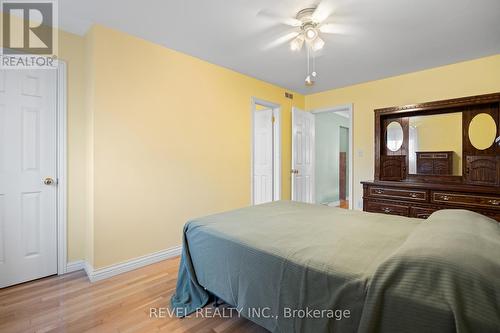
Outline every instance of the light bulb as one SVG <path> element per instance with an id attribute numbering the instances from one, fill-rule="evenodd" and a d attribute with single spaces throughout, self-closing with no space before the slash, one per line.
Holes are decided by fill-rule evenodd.
<path id="1" fill-rule="evenodd" d="M 312 50 L 314 51 L 318 51 L 322 49 L 324 47 L 325 43 L 320 37 L 317 37 L 312 43 Z"/>
<path id="2" fill-rule="evenodd" d="M 314 40 L 317 36 L 318 34 L 316 29 L 311 27 L 309 29 L 308 27 L 305 31 L 306 38 L 309 40 Z"/>
<path id="3" fill-rule="evenodd" d="M 301 50 L 302 47 L 304 42 L 304 38 L 301 34 L 291 41 L 290 46 L 291 50 L 293 51 L 297 51 Z"/>

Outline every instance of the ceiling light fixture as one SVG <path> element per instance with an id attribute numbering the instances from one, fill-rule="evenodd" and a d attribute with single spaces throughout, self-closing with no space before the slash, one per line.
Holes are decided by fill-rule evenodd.
<path id="1" fill-rule="evenodd" d="M 304 34 L 306 39 L 309 41 L 314 41 L 318 36 L 318 32 L 316 28 L 315 28 L 313 24 L 309 24 L 307 27 L 303 27 Z"/>
<path id="2" fill-rule="evenodd" d="M 320 36 L 321 26 L 322 28 L 321 21 L 313 19 L 319 8 L 307 8 L 298 12 L 296 19 L 297 21 L 301 22 L 299 35 L 290 42 L 290 49 L 293 51 L 299 51 L 303 48 L 304 44 L 306 45 L 307 57 L 307 71 L 305 81 L 306 86 L 313 86 L 317 77 L 317 73 L 315 70 L 315 55 L 314 53 L 324 48 L 325 42 Z M 312 62 L 312 73 L 310 70 Z"/>
<path id="3" fill-rule="evenodd" d="M 324 46 L 325 44 L 324 40 L 323 40 L 319 37 L 318 37 L 311 43 L 311 47 L 313 51 L 317 51 L 321 50 Z"/>
<path id="4" fill-rule="evenodd" d="M 323 39 L 319 37 L 321 27 L 322 27 L 321 23 L 314 20 L 313 19 L 314 14 L 317 12 L 317 8 L 307 8 L 298 12 L 296 16 L 297 21 L 301 22 L 299 35 L 294 39 L 290 43 L 290 48 L 295 51 L 300 51 L 305 42 L 310 47 L 315 51 L 323 48 L 325 43 Z"/>
<path id="5" fill-rule="evenodd" d="M 276 45 L 280 44 L 284 38 L 289 41 L 291 50 L 297 52 L 302 50 L 305 46 L 307 54 L 307 71 L 305 81 L 306 85 L 313 86 L 318 75 L 315 69 L 315 53 L 325 47 L 325 41 L 320 35 L 335 33 L 340 30 L 336 24 L 326 22 L 333 12 L 333 7 L 330 0 L 320 0 L 319 4 L 312 8 L 306 8 L 298 12 L 294 18 L 289 18 L 260 11 L 259 15 L 274 19 L 281 23 L 288 25 L 294 28 L 295 35 L 286 34 L 283 39 L 278 38 Z"/>
<path id="6" fill-rule="evenodd" d="M 297 51 L 301 50 L 304 43 L 304 36 L 302 35 L 300 35 L 291 41 L 290 46 L 291 50 L 293 51 Z"/>

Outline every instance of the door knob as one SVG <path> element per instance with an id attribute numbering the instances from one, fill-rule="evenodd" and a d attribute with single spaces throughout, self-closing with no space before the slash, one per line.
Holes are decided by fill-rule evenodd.
<path id="1" fill-rule="evenodd" d="M 54 179 L 50 177 L 46 177 L 45 179 L 44 177 L 43 183 L 46 185 L 53 185 L 54 183 Z"/>

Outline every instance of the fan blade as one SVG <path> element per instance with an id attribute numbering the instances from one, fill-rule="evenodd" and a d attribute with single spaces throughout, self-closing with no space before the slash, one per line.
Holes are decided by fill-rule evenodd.
<path id="1" fill-rule="evenodd" d="M 280 37 L 279 37 L 264 47 L 264 50 L 266 50 L 274 48 L 286 43 L 297 37 L 299 34 L 299 32 L 295 31 L 291 32 L 290 32 Z"/>
<path id="2" fill-rule="evenodd" d="M 347 34 L 348 29 L 346 26 L 338 24 L 332 23 L 327 23 L 329 24 L 324 24 L 319 27 L 320 32 L 328 34 Z"/>
<path id="3" fill-rule="evenodd" d="M 269 19 L 270 20 L 293 27 L 300 27 L 302 23 L 301 21 L 294 18 L 290 18 L 281 16 L 274 13 L 269 12 L 265 11 L 260 11 L 257 15 L 257 16 Z"/>
<path id="4" fill-rule="evenodd" d="M 312 20 L 317 23 L 321 23 L 329 17 L 333 12 L 334 8 L 333 9 L 333 4 L 328 0 L 322 0 L 319 4 L 316 9 L 312 15 Z"/>

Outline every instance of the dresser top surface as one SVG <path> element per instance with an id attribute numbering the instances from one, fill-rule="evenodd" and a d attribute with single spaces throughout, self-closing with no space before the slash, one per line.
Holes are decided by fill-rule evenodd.
<path id="1" fill-rule="evenodd" d="M 436 183 L 424 182 L 406 181 L 362 181 L 361 183 L 365 185 L 380 186 L 403 188 L 413 188 L 434 190 L 445 191 L 455 191 L 460 192 L 479 193 L 496 194 L 500 195 L 500 187 L 485 186 L 473 185 L 459 184 L 453 183 Z"/>

